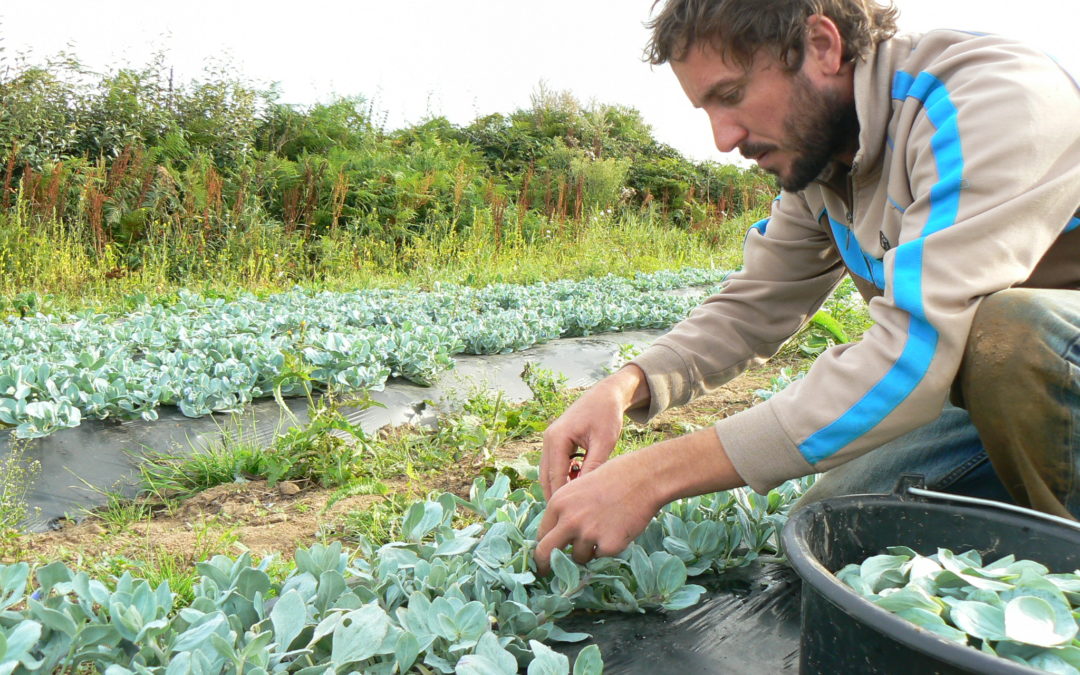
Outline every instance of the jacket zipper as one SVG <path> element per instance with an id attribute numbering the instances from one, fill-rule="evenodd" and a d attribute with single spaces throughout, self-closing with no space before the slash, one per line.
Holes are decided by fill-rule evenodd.
<path id="1" fill-rule="evenodd" d="M 853 185 L 854 181 L 854 177 L 858 169 L 858 163 L 853 163 L 848 173 L 846 182 L 848 195 L 846 201 L 848 209 L 847 216 L 848 225 L 854 230 L 855 197 L 855 193 Z"/>

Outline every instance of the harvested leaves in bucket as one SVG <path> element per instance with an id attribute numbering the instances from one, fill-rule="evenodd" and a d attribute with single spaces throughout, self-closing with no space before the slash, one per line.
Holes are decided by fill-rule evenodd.
<path id="1" fill-rule="evenodd" d="M 874 604 L 942 637 L 1027 666 L 1056 673 L 1080 673 L 1080 570 L 1070 574 L 1051 574 L 1046 566 L 1032 560 L 1016 560 L 1012 554 L 985 565 L 978 552 L 972 549 L 958 555 L 941 547 L 935 555 L 923 556 L 906 546 L 889 547 L 886 554 L 869 557 L 861 563 L 848 564 L 835 574 L 838 579 Z"/>

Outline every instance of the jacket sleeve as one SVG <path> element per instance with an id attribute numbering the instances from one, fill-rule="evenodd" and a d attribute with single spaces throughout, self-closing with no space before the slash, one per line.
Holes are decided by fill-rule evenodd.
<path id="1" fill-rule="evenodd" d="M 717 423 L 716 431 L 740 476 L 757 491 L 764 491 L 789 478 L 839 465 L 938 417 L 959 367 L 975 311 L 984 296 L 1023 283 L 1065 228 L 1080 201 L 1080 97 L 1073 82 L 1049 60 L 1009 53 L 1011 46 L 979 51 L 969 46 L 943 56 L 919 72 L 897 72 L 894 83 L 894 142 L 899 154 L 889 166 L 906 170 L 912 200 L 901 218 L 899 243 L 884 255 L 885 295 L 870 302 L 869 311 L 876 324 L 855 344 L 837 346 L 819 357 L 806 377 L 765 402 Z"/>
<path id="2" fill-rule="evenodd" d="M 651 399 L 649 410 L 630 411 L 631 418 L 642 422 L 672 406 L 681 405 L 735 377 L 749 365 L 767 360 L 817 310 L 842 277 L 844 267 L 827 234 L 811 215 L 802 195 L 784 192 L 773 204 L 770 218 L 752 227 L 745 236 L 743 269 L 729 277 L 720 293 L 712 296 L 632 362 L 642 368 L 647 378 Z"/>

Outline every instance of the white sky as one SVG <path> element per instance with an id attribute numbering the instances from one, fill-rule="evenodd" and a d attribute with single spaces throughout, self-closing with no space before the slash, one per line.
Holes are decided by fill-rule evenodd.
<path id="1" fill-rule="evenodd" d="M 24 51 L 36 62 L 67 48 L 84 63 L 95 68 L 145 64 L 153 51 L 164 48 L 180 82 L 198 74 L 208 58 L 229 60 L 247 77 L 261 83 L 280 82 L 284 102 L 305 103 L 328 100 L 335 94 L 364 96 L 386 113 L 389 128 L 417 122 L 430 114 L 440 114 L 461 125 L 490 112 L 508 113 L 529 105 L 530 95 L 543 80 L 550 89 L 571 91 L 582 101 L 626 104 L 639 109 L 658 137 L 693 158 L 733 161 L 714 150 L 704 114 L 691 108 L 667 66 L 653 69 L 639 60 L 648 35 L 641 23 L 648 18 L 651 0 L 315 0 L 284 2 L 277 0 L 190 0 L 165 4 L 159 0 L 6 0 L 0 7 L 0 42 L 8 59 Z M 903 29 L 919 31 L 941 26 L 1005 34 L 1037 44 L 1075 72 L 1080 72 L 1080 0 L 898 0 Z"/>

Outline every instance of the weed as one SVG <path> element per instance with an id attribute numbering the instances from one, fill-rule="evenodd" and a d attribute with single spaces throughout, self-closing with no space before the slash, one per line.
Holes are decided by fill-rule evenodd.
<path id="1" fill-rule="evenodd" d="M 365 543 L 377 547 L 396 540 L 400 534 L 400 520 L 409 504 L 405 495 L 392 494 L 394 495 L 384 495 L 382 500 L 374 503 L 364 510 L 352 511 L 344 515 L 338 522 L 323 529 L 322 535 L 332 538 L 338 538 L 363 545 Z"/>
<path id="2" fill-rule="evenodd" d="M 323 510 L 325 512 L 330 509 L 342 499 L 353 496 L 374 495 L 385 495 L 389 493 L 389 489 L 386 484 L 374 479 L 358 479 L 348 485 L 338 489 L 329 498 Z M 293 506 L 297 511 L 304 512 L 299 507 L 307 505 L 301 504 L 297 504 Z"/>
<path id="3" fill-rule="evenodd" d="M 610 373 L 614 373 L 620 369 L 631 361 L 644 351 L 643 347 L 632 344 L 624 343 L 619 345 L 618 349 L 618 353 L 615 360 L 606 370 Z"/>
<path id="4" fill-rule="evenodd" d="M 533 398 L 524 404 L 523 408 L 527 409 L 531 418 L 540 417 L 547 420 L 554 419 L 563 413 L 576 396 L 568 392 L 565 387 L 566 377 L 537 367 L 527 363 L 522 373 L 522 379 L 531 391 Z"/>
<path id="5" fill-rule="evenodd" d="M 0 558 L 6 559 L 18 557 L 20 545 L 18 540 L 20 529 L 34 512 L 28 505 L 26 498 L 41 469 L 39 461 L 26 457 L 32 441 L 16 438 L 8 434 L 8 453 L 0 457 Z"/>
<path id="6" fill-rule="evenodd" d="M 323 397 L 311 411 L 309 423 L 305 426 L 293 426 L 275 440 L 271 446 L 258 455 L 259 463 L 255 474 L 266 477 L 271 486 L 282 480 L 307 480 L 325 487 L 339 487 L 368 472 L 361 459 L 365 456 L 375 454 L 367 436 L 360 428 L 349 423 L 337 406 L 329 397 Z M 333 432 L 346 433 L 351 437 L 346 438 Z"/>
<path id="7" fill-rule="evenodd" d="M 780 369 L 779 375 L 770 378 L 770 387 L 767 389 L 759 389 L 754 392 L 755 396 L 763 400 L 767 400 L 777 393 L 784 389 L 794 381 L 805 376 L 806 370 L 796 372 L 788 366 Z"/>
<path id="8" fill-rule="evenodd" d="M 194 563 L 216 556 L 233 553 L 238 540 L 237 534 L 230 528 L 222 528 L 213 520 L 196 523 L 194 531 L 194 542 L 190 549 L 179 552 L 168 550 L 150 543 L 137 551 L 138 558 L 131 558 L 135 551 L 119 555 L 108 556 L 85 562 L 86 567 L 93 575 L 118 577 L 127 572 L 147 580 L 153 588 L 166 581 L 171 591 L 176 594 L 176 601 L 179 606 L 185 606 L 194 600 L 194 588 L 199 576 Z"/>
<path id="9" fill-rule="evenodd" d="M 820 310 L 813 315 L 810 320 L 782 349 L 780 353 L 781 357 L 796 355 L 804 357 L 814 358 L 833 345 L 846 343 L 858 339 L 873 323 L 866 306 L 853 283 L 848 279 L 844 279 Z"/>
<path id="10" fill-rule="evenodd" d="M 110 529 L 116 531 L 122 531 L 128 529 L 131 524 L 150 520 L 154 513 L 154 507 L 150 502 L 138 499 L 131 499 L 116 491 L 98 491 L 106 497 L 105 505 L 86 510 L 85 514 L 101 521 Z"/>
<path id="11" fill-rule="evenodd" d="M 169 504 L 174 504 L 197 493 L 215 486 L 255 476 L 260 464 L 260 451 L 258 446 L 231 434 L 224 434 L 218 443 L 184 456 L 164 453 L 148 454 L 139 467 L 144 494 L 155 496 Z"/>

